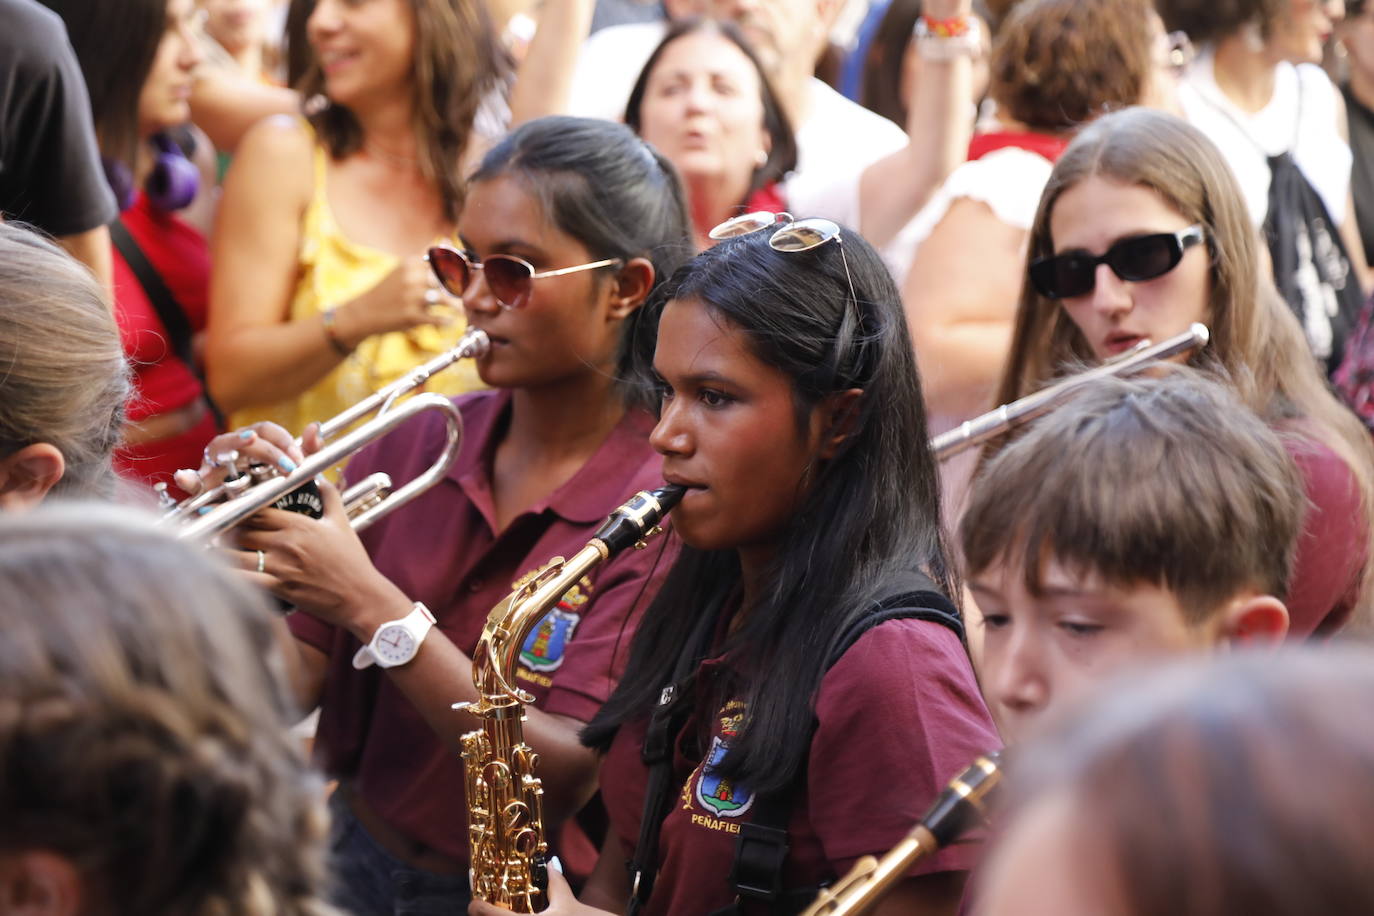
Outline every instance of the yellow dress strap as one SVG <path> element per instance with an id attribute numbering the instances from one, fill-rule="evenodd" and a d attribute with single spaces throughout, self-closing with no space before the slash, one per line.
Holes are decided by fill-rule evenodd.
<path id="1" fill-rule="evenodd" d="M 325 377 L 297 397 L 274 405 L 265 405 L 236 413 L 231 419 L 237 426 L 267 418 L 298 434 L 310 422 L 329 418 L 421 363 L 454 345 L 466 327 L 460 313 L 452 324 L 442 327 L 431 325 L 369 337 Z M 326 309 L 345 303 L 367 292 L 395 269 L 400 259 L 395 255 L 349 239 L 338 225 L 328 199 L 329 154 L 323 143 L 315 142 L 313 166 L 314 188 L 302 219 L 297 284 L 288 310 L 291 321 L 311 320 Z M 456 395 L 482 386 L 471 361 L 464 361 L 433 380 L 426 389 Z"/>

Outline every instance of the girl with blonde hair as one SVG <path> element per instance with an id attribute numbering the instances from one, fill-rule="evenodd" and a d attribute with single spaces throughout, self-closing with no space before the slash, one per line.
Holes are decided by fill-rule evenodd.
<path id="1" fill-rule="evenodd" d="M 1310 502 L 1288 604 L 1297 636 L 1337 630 L 1369 603 L 1367 564 L 1371 525 L 1371 445 L 1359 422 L 1331 394 L 1294 318 L 1262 272 L 1257 240 L 1238 186 L 1219 151 L 1201 132 L 1173 116 L 1137 108 L 1105 116 L 1084 130 L 1058 161 L 1043 195 L 1029 236 L 1029 269 L 1022 287 L 1010 356 L 998 393 L 998 402 L 1013 401 L 1088 363 L 1103 361 L 1148 338 L 1159 341 L 1183 332 L 1194 321 L 1211 329 L 1211 345 L 1188 358 L 1192 364 L 1219 371 L 1247 405 L 1280 432 L 1303 473 Z"/>
<path id="2" fill-rule="evenodd" d="M 118 330 L 105 294 L 90 272 L 52 243 L 22 226 L 0 222 L 0 401 L 0 514 L 31 507 L 50 494 L 91 498 L 111 498 L 118 484 L 111 467 L 111 454 L 120 437 L 125 405 L 133 389 Z"/>

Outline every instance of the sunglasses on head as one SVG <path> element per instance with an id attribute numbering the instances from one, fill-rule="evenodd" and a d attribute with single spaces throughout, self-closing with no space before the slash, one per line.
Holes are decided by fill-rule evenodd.
<path id="1" fill-rule="evenodd" d="M 1122 281 L 1141 282 L 1161 277 L 1178 265 L 1187 249 L 1204 241 L 1203 229 L 1199 223 L 1176 232 L 1152 234 L 1123 239 L 1113 244 L 1101 257 L 1080 250 L 1038 259 L 1030 264 L 1029 273 L 1032 284 L 1041 295 L 1053 299 L 1071 298 L 1088 294 L 1094 289 L 1097 265 L 1106 264 Z"/>
<path id="2" fill-rule="evenodd" d="M 584 271 L 622 265 L 623 261 L 617 258 L 604 259 L 579 265 L 539 272 L 527 261 L 514 255 L 494 254 L 479 260 L 448 246 L 435 246 L 427 250 L 426 258 L 439 282 L 452 296 L 463 297 L 474 281 L 479 270 L 483 272 L 489 289 L 502 308 L 511 309 L 522 307 L 528 302 L 534 280 L 566 275 Z"/>
<path id="3" fill-rule="evenodd" d="M 777 251 L 789 253 L 811 250 L 833 240 L 840 246 L 841 257 L 849 287 L 851 301 L 855 301 L 855 289 L 845 254 L 840 226 L 831 220 L 819 218 L 794 219 L 791 214 L 784 212 L 755 211 L 729 219 L 710 230 L 707 236 L 716 241 L 740 237 L 781 225 L 769 238 L 769 246 Z"/>

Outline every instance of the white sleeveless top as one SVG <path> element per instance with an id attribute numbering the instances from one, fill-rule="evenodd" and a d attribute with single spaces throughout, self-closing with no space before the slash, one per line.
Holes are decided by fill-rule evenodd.
<path id="1" fill-rule="evenodd" d="M 1303 174 L 1319 194 L 1336 223 L 1345 220 L 1353 157 L 1350 148 L 1338 133 L 1338 92 L 1323 70 L 1317 65 L 1280 63 L 1276 69 L 1274 94 L 1266 107 L 1252 115 L 1243 111 L 1223 95 L 1215 80 L 1213 48 L 1205 47 L 1179 86 L 1179 98 L 1186 117 L 1218 146 L 1239 181 L 1254 225 L 1261 226 L 1267 214 L 1270 172 L 1266 157 L 1289 151 Z"/>
<path id="2" fill-rule="evenodd" d="M 1012 146 L 995 149 L 981 158 L 962 163 L 932 195 L 929 201 L 880 253 L 900 287 L 914 262 L 917 249 L 941 221 L 955 201 L 966 197 L 987 204 L 1000 221 L 1024 231 L 1029 231 L 1038 208 L 1040 198 L 1054 166 L 1038 153 Z"/>

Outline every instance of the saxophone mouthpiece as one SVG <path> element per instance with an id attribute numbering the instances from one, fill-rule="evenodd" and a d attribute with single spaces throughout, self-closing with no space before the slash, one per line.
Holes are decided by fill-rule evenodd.
<path id="1" fill-rule="evenodd" d="M 1003 767 L 1001 751 L 995 751 L 982 755 L 962 773 L 951 781 L 922 820 L 922 825 L 928 829 L 941 847 L 947 845 L 988 817 L 988 805 L 1002 781 Z"/>
<path id="2" fill-rule="evenodd" d="M 650 495 L 656 499 L 660 506 L 663 513 L 667 513 L 679 503 L 688 488 L 677 484 L 667 484 L 654 490 L 650 491 Z"/>
<path id="3" fill-rule="evenodd" d="M 686 488 L 666 483 L 663 487 L 650 491 L 641 491 L 613 512 L 602 527 L 594 534 L 594 539 L 599 540 L 614 554 L 637 544 L 657 533 L 656 528 L 664 516 L 681 500 Z"/>

